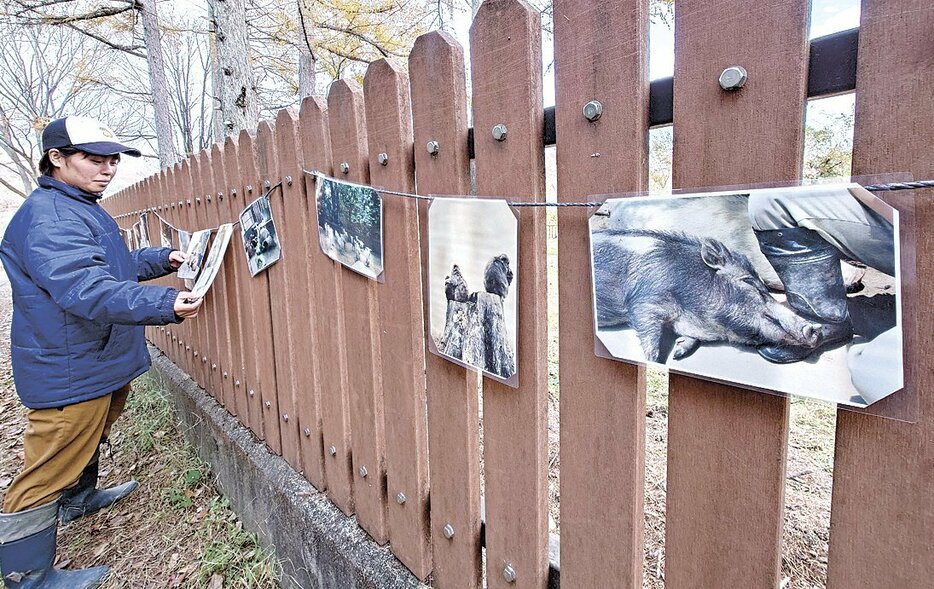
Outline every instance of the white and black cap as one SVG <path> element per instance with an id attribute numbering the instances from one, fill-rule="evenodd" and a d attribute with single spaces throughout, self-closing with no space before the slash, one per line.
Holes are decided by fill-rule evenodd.
<path id="1" fill-rule="evenodd" d="M 118 142 L 115 133 L 101 122 L 93 118 L 77 116 L 71 116 L 65 118 L 53 120 L 44 129 L 42 135 L 42 146 L 44 154 L 53 149 L 71 147 L 87 153 L 103 156 L 109 156 L 123 153 L 135 157 L 141 157 L 141 151 Z"/>

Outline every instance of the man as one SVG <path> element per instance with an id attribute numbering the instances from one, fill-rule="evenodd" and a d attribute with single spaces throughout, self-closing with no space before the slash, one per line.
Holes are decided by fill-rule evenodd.
<path id="1" fill-rule="evenodd" d="M 150 367 L 142 326 L 171 324 L 196 315 L 202 300 L 188 301 L 189 293 L 162 286 L 142 286 L 138 282 L 160 277 L 177 269 L 187 256 L 169 248 L 147 248 L 129 251 L 115 222 L 98 202 L 114 175 L 122 153 L 138 158 L 140 151 L 117 142 L 112 131 L 98 121 L 80 116 L 52 121 L 43 132 L 39 185 L 12 218 L 0 245 L 0 259 L 9 277 L 13 294 L 11 349 L 14 382 L 20 399 L 29 409 L 24 441 L 25 466 L 7 490 L 0 519 L 0 569 L 8 589 L 98 587 L 108 570 L 105 566 L 69 572 L 53 568 L 58 519 L 67 522 L 111 505 L 137 488 L 135 480 L 111 489 L 97 489 L 99 447 L 125 405 L 130 382 Z"/>

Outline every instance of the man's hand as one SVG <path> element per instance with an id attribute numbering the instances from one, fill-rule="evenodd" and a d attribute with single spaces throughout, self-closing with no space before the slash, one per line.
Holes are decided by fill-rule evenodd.
<path id="1" fill-rule="evenodd" d="M 184 263 L 188 260 L 188 254 L 179 250 L 175 250 L 170 253 L 169 258 L 169 263 L 172 268 L 177 270 Z"/>
<path id="2" fill-rule="evenodd" d="M 197 316 L 199 309 L 203 302 L 201 298 L 195 299 L 191 298 L 191 293 L 187 291 L 179 292 L 174 304 L 174 310 L 175 314 L 182 318 L 193 318 Z"/>

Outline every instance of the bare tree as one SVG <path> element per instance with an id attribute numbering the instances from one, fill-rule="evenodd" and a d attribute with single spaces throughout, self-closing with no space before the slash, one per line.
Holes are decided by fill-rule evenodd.
<path id="1" fill-rule="evenodd" d="M 139 127 L 132 124 L 136 109 L 117 100 L 117 95 L 101 82 L 114 67 L 113 55 L 100 50 L 97 43 L 69 28 L 33 26 L 14 26 L 0 22 L 0 173 L 0 185 L 23 198 L 35 187 L 35 179 L 38 175 L 37 163 L 41 155 L 41 131 L 50 120 L 69 115 L 85 115 L 103 120 L 123 136 L 139 134 Z"/>
<path id="2" fill-rule="evenodd" d="M 313 17 L 307 5 L 305 0 L 297 0 L 297 10 L 300 24 L 298 48 L 299 52 L 298 73 L 298 99 L 316 94 L 316 78 L 317 60 L 314 50 L 314 26 Z"/>
<path id="3" fill-rule="evenodd" d="M 109 48 L 146 59 L 149 70 L 150 84 L 153 98 L 154 120 L 161 166 L 166 167 L 179 160 L 171 128 L 161 45 L 161 34 L 154 0 L 106 0 L 103 5 L 89 3 L 82 0 L 11 0 L 17 8 L 8 12 L 7 17 L 23 24 L 55 25 L 77 31 Z M 135 33 L 137 19 L 142 21 L 143 45 L 138 45 Z M 125 42 L 118 40 L 120 36 L 112 33 L 129 29 L 131 41 Z M 146 49 L 144 54 L 139 49 Z"/>
<path id="4" fill-rule="evenodd" d="M 155 115 L 155 126 L 158 143 L 160 164 L 161 168 L 168 168 L 180 160 L 175 144 L 170 120 L 168 95 L 160 32 L 156 4 L 155 0 L 137 0 L 141 13 L 149 75 Z"/>

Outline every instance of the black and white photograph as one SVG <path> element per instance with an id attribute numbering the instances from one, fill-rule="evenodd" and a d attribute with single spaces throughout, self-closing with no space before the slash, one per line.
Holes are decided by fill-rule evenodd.
<path id="1" fill-rule="evenodd" d="M 130 229 L 130 251 L 141 248 L 140 227 L 140 225 L 138 221 L 132 225 Z"/>
<path id="2" fill-rule="evenodd" d="M 170 224 L 160 217 L 159 219 L 160 223 L 160 246 L 166 248 L 175 248 L 173 236 L 175 232 Z"/>
<path id="3" fill-rule="evenodd" d="M 209 252 L 203 263 L 203 267 L 196 280 L 191 291 L 191 298 L 201 298 L 208 292 L 214 281 L 222 265 L 231 237 L 233 230 L 233 224 L 227 223 L 218 227 Z"/>
<path id="4" fill-rule="evenodd" d="M 372 279 L 377 279 L 383 273 L 383 209 L 380 194 L 370 187 L 319 177 L 316 191 L 319 243 L 322 250 L 328 257 L 357 272 Z"/>
<path id="5" fill-rule="evenodd" d="M 177 272 L 177 277 L 186 280 L 192 280 L 196 279 L 201 268 L 212 230 L 201 230 L 193 233 L 186 251 L 188 258 L 186 262 L 181 265 Z"/>
<path id="6" fill-rule="evenodd" d="M 187 252 L 190 243 L 191 237 L 191 233 L 187 231 L 181 230 L 177 230 L 178 238 L 178 245 L 177 249 Z"/>
<path id="7" fill-rule="evenodd" d="M 240 214 L 240 223 L 242 239 L 251 276 L 255 276 L 262 271 L 281 259 L 281 247 L 273 219 L 268 197 L 262 196 L 248 205 Z"/>
<path id="8" fill-rule="evenodd" d="M 855 183 L 653 197 L 607 199 L 590 220 L 595 329 L 598 353 L 629 362 L 661 364 L 676 372 L 762 391 L 815 398 L 855 407 L 864 407 L 903 388 L 898 212 Z"/>
<path id="9" fill-rule="evenodd" d="M 139 248 L 146 248 L 151 247 L 151 241 L 149 236 L 148 223 L 149 212 L 145 212 L 140 214 L 139 223 L 139 233 L 140 239 L 139 244 Z"/>
<path id="10" fill-rule="evenodd" d="M 515 214 L 504 200 L 442 197 L 436 197 L 430 205 L 428 222 L 429 266 L 430 347 L 433 352 L 464 366 L 476 368 L 489 377 L 512 386 L 518 386 L 517 359 L 516 355 L 518 326 L 518 222 Z"/>

